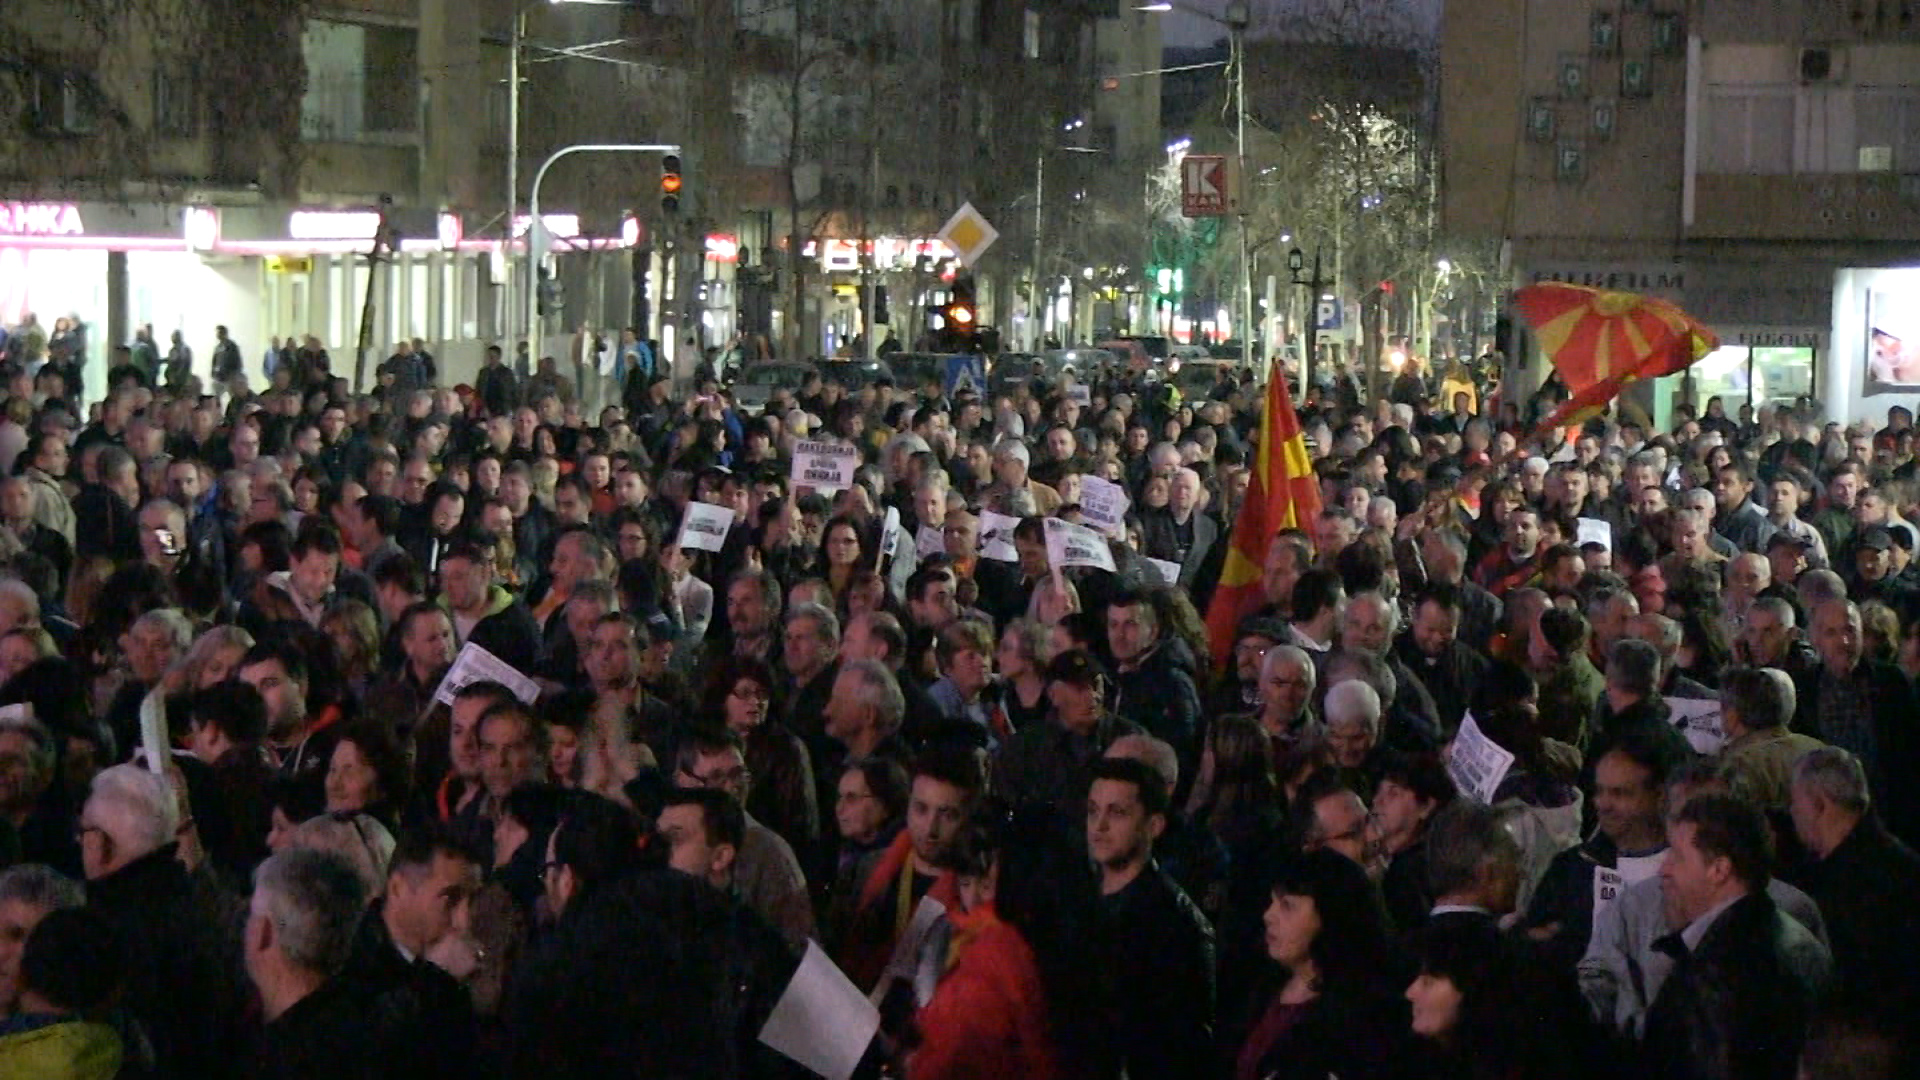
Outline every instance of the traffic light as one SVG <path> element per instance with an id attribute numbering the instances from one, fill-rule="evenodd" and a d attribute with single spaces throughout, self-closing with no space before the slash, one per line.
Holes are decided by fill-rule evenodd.
<path id="1" fill-rule="evenodd" d="M 943 331 L 947 349 L 963 352 L 973 351 L 978 340 L 976 289 L 971 273 L 962 272 L 955 275 L 948 302 L 942 310 L 944 321 Z"/>
<path id="2" fill-rule="evenodd" d="M 559 313 L 564 307 L 564 294 L 562 285 L 557 276 L 543 267 L 539 271 L 539 278 L 536 289 L 536 301 L 537 313 L 543 317 Z"/>
<path id="3" fill-rule="evenodd" d="M 671 215 L 679 210 L 679 198 L 683 184 L 681 173 L 681 158 L 676 154 L 667 154 L 662 159 L 662 174 L 660 182 L 662 211 Z"/>

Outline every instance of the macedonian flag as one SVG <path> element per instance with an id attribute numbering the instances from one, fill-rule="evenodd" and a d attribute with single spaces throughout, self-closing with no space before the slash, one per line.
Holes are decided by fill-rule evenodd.
<path id="1" fill-rule="evenodd" d="M 1534 328 L 1536 338 L 1569 389 L 1571 398 L 1542 423 L 1542 429 L 1582 423 L 1598 413 L 1631 382 L 1679 372 L 1719 346 L 1716 334 L 1672 303 L 1652 297 L 1555 282 L 1542 282 L 1516 291 L 1513 303 Z"/>
<path id="2" fill-rule="evenodd" d="M 1256 457 L 1246 498 L 1234 523 L 1225 562 L 1207 614 L 1210 647 L 1217 666 L 1230 657 L 1239 621 L 1259 607 L 1263 599 L 1262 578 L 1267 548 L 1277 532 L 1287 528 L 1307 528 L 1320 509 L 1319 483 L 1312 469 L 1300 422 L 1291 402 L 1283 368 L 1276 362 L 1269 376 Z"/>

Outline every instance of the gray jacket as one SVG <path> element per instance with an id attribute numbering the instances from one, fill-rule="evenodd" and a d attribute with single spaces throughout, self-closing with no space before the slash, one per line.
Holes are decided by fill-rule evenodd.
<path id="1" fill-rule="evenodd" d="M 1647 1013 L 1674 966 L 1673 958 L 1652 948 L 1654 942 L 1669 933 L 1658 875 L 1625 887 L 1613 904 L 1595 917 L 1591 942 L 1577 969 L 1579 984 L 1598 1021 L 1636 1040 L 1643 1034 Z M 1777 906 L 1805 927 L 1824 945 L 1828 944 L 1824 923 L 1816 903 L 1800 890 L 1776 878 L 1770 881 L 1767 891 Z"/>

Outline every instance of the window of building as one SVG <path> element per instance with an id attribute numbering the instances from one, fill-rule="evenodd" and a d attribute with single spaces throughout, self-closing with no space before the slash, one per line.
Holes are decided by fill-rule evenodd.
<path id="1" fill-rule="evenodd" d="M 169 137 L 190 137 L 197 132 L 197 97 L 192 74 L 183 64 L 179 67 L 170 67 L 164 64 L 154 71 L 152 99 L 153 105 L 153 129 L 156 134 Z"/>
<path id="2" fill-rule="evenodd" d="M 97 92 L 85 76 L 67 72 L 42 72 L 34 79 L 33 88 L 32 116 L 38 129 L 44 132 L 58 134 L 89 134 L 96 130 L 98 118 Z"/>
<path id="3" fill-rule="evenodd" d="M 419 118 L 418 66 L 415 57 L 417 32 L 407 28 L 362 25 L 309 19 L 303 38 L 303 51 L 308 73 L 308 87 L 302 103 L 302 134 L 307 139 L 324 141 L 354 141 L 415 132 Z"/>
<path id="4" fill-rule="evenodd" d="M 1702 173 L 1765 175 L 1793 173 L 1795 112 L 1793 90 L 1790 86 L 1709 87 L 1707 99 L 1701 169 Z"/>

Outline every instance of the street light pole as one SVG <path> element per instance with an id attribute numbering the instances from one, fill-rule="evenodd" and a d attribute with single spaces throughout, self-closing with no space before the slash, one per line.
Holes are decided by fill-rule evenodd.
<path id="1" fill-rule="evenodd" d="M 1241 336 L 1243 365 L 1249 372 L 1253 372 L 1253 334 L 1252 267 L 1248 229 L 1248 178 L 1246 166 L 1245 34 L 1249 21 L 1247 4 L 1237 0 L 1226 7 L 1225 20 L 1230 31 L 1236 123 L 1237 184 L 1239 188 L 1236 192 L 1241 275 L 1239 332 Z"/>
<path id="2" fill-rule="evenodd" d="M 530 218 L 527 233 L 528 279 L 530 284 L 537 275 L 548 252 L 549 243 L 540 210 L 540 189 L 548 170 L 561 159 L 575 154 L 596 153 L 646 153 L 679 154 L 682 148 L 677 144 L 577 144 L 559 149 L 549 156 L 535 173 L 530 192 Z M 529 365 L 537 363 L 537 341 L 540 324 L 538 310 L 538 288 L 524 288 L 529 345 Z"/>
<path id="3" fill-rule="evenodd" d="M 507 209 L 503 232 L 503 250 L 508 256 L 508 286 L 506 291 L 503 329 L 512 363 L 518 360 L 517 341 L 521 339 L 518 326 L 521 309 L 515 302 L 516 290 L 526 290 L 527 282 L 519 272 L 518 262 L 511 257 L 512 229 L 517 216 L 520 137 L 521 54 L 523 46 L 525 11 L 516 3 L 513 13 L 510 36 L 509 93 L 509 146 L 507 169 Z M 523 377 L 530 375 L 535 362 L 530 341 L 528 347 L 528 370 L 516 373 Z"/>

